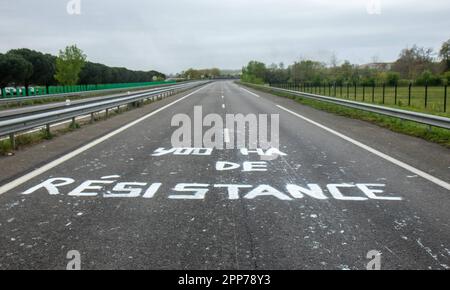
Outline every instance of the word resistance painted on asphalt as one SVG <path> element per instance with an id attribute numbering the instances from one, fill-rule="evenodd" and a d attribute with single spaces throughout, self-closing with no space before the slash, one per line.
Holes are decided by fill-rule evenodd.
<path id="1" fill-rule="evenodd" d="M 306 197 L 319 200 L 325 200 L 332 199 L 346 201 L 353 201 L 380 200 L 398 201 L 403 199 L 399 197 L 387 196 L 383 195 L 385 184 L 328 184 L 322 187 L 318 184 L 308 184 L 304 186 L 295 184 L 287 184 L 283 190 L 265 184 L 256 186 L 241 184 L 219 184 L 183 183 L 177 184 L 167 193 L 161 192 L 162 183 L 130 182 L 119 182 L 116 180 L 110 180 L 111 177 L 104 177 L 98 180 L 89 180 L 76 184 L 75 180 L 71 178 L 59 177 L 61 178 L 51 178 L 25 191 L 21 194 L 28 195 L 37 192 L 46 192 L 51 195 L 57 195 L 64 194 L 75 197 L 94 197 L 101 196 L 105 198 L 140 198 L 149 199 L 153 198 L 158 194 L 166 194 L 168 199 L 179 200 L 203 200 L 210 192 L 215 191 L 219 194 L 224 194 L 229 200 L 265 198 L 272 197 L 280 200 L 291 201 L 297 199 L 301 199 Z M 116 178 L 120 176 L 115 176 L 111 178 Z"/>
<path id="2" fill-rule="evenodd" d="M 280 188 L 265 184 L 254 185 L 244 184 L 232 184 L 182 183 L 177 184 L 168 190 L 164 190 L 162 182 L 122 182 L 119 175 L 108 175 L 95 180 L 77 181 L 73 178 L 61 177 L 47 179 L 23 192 L 24 195 L 40 192 L 46 192 L 51 195 L 66 195 L 74 197 L 134 198 L 151 199 L 158 195 L 165 195 L 168 199 L 177 200 L 204 200 L 208 194 L 218 194 L 230 200 L 272 198 L 284 201 L 289 201 L 306 198 L 318 200 L 363 201 L 374 200 L 399 201 L 403 198 L 384 193 L 385 184 L 371 183 L 346 183 L 321 185 L 316 183 L 300 184 L 287 184 Z M 270 161 L 247 161 L 240 164 L 227 161 L 217 161 L 214 169 L 218 172 L 239 170 L 242 175 L 248 172 L 258 172 L 265 173 L 269 171 Z M 174 148 L 170 149 L 158 148 L 152 153 L 152 158 L 158 158 L 165 155 L 184 155 L 211 156 L 214 149 L 202 148 Z M 254 153 L 262 159 L 272 160 L 288 155 L 275 148 L 249 150 L 241 147 L 240 152 L 244 157 Z"/>

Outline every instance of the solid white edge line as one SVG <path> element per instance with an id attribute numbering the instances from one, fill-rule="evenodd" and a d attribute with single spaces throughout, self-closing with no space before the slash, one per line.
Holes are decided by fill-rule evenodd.
<path id="1" fill-rule="evenodd" d="M 248 93 L 253 95 L 259 98 L 260 98 L 260 96 L 248 90 L 241 87 L 240 88 Z"/>
<path id="2" fill-rule="evenodd" d="M 198 92 L 208 86 L 208 84 L 191 93 L 146 115 L 132 122 L 127 124 L 122 127 L 79 148 L 29 173 L 6 184 L 0 187 L 0 195 L 1 195 L 40 175 L 53 168 L 78 155 L 97 145 L 114 136 L 143 121 L 148 118 L 160 112 L 185 99 Z"/>
<path id="3" fill-rule="evenodd" d="M 419 176 L 448 190 L 450 190 L 450 184 L 425 172 L 403 162 L 396 159 L 373 148 L 334 130 L 314 121 L 290 110 L 278 105 L 275 106 L 298 117 L 337 136 L 355 145 L 388 161 Z"/>

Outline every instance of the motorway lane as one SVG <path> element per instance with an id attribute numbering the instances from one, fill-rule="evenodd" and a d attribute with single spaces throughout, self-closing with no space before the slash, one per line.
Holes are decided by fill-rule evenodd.
<path id="1" fill-rule="evenodd" d="M 254 112 L 269 113 L 280 113 L 280 142 L 282 151 L 290 154 L 272 163 L 270 175 L 265 176 L 266 182 L 280 188 L 288 183 L 301 184 L 316 183 L 320 184 L 339 183 L 377 183 L 386 184 L 386 192 L 405 199 L 401 201 L 362 201 L 354 202 L 306 200 L 300 205 L 301 213 L 296 212 L 297 204 L 293 209 L 281 211 L 274 208 L 275 215 L 270 218 L 270 207 L 274 207 L 274 203 L 268 203 L 265 207 L 265 211 L 254 211 L 255 216 L 251 220 L 255 222 L 254 228 L 271 224 L 276 233 L 268 231 L 261 241 L 272 241 L 264 247 L 273 247 L 265 250 L 270 256 L 265 260 L 277 262 L 268 267 L 286 268 L 293 264 L 299 267 L 315 268 L 319 265 L 346 268 L 362 268 L 358 261 L 365 261 L 365 256 L 370 249 L 376 249 L 383 253 L 383 265 L 387 268 L 426 268 L 434 264 L 438 268 L 447 267 L 448 261 L 449 229 L 447 223 L 449 219 L 448 208 L 448 191 L 423 179 L 411 178 L 412 174 L 333 135 L 292 115 L 283 113 L 274 106 L 273 102 L 247 94 L 238 105 L 229 107 L 230 111 L 245 113 Z M 256 184 L 261 183 L 260 176 L 255 175 L 252 180 L 243 183 Z M 297 252 L 297 255 L 289 255 L 287 260 L 283 261 L 278 258 L 283 256 L 281 252 L 288 253 Z M 305 252 L 312 258 L 310 263 L 304 261 Z M 435 250 L 424 253 L 424 246 Z M 428 253 L 433 252 L 438 262 Z M 230 94 L 239 94 L 237 88 Z M 287 246 L 287 250 L 282 251 L 283 245 Z"/>
<path id="2" fill-rule="evenodd" d="M 66 253 L 70 250 L 80 250 L 83 269 L 365 269 L 367 251 L 376 250 L 382 252 L 382 269 L 412 268 L 446 269 L 449 265 L 450 232 L 449 195 L 447 190 L 421 178 L 410 178 L 411 173 L 282 110 L 271 100 L 253 95 L 228 82 L 218 82 L 207 86 L 192 95 L 35 178 L 0 196 L 0 269 L 64 269 L 67 262 Z M 220 115 L 242 113 L 280 114 L 280 150 L 288 155 L 267 162 L 268 172 L 216 171 L 217 160 L 239 163 L 262 160 L 255 153 L 245 157 L 239 150 L 214 150 L 211 156 L 175 155 L 151 156 L 160 147 L 171 148 L 171 136 L 174 130 L 170 125 L 172 116 L 178 113 L 188 114 L 193 120 L 193 107 L 201 105 L 204 114 L 216 113 Z M 109 184 L 100 190 L 85 190 L 99 194 L 95 196 L 68 196 L 69 192 L 86 180 L 95 180 L 146 183 L 133 186 L 146 189 L 153 183 L 163 184 L 152 198 L 134 197 L 105 197 L 115 184 Z M 330 184 L 362 184 L 386 184 L 384 197 L 401 197 L 403 200 L 335 200 L 327 189 Z M 208 191 L 203 199 L 169 199 L 169 195 L 184 194 L 173 189 L 179 183 L 209 184 Z M 306 185 L 311 183 L 319 185 L 327 199 L 322 200 L 306 196 L 298 200 L 287 193 L 286 184 Z M 50 195 L 44 188 L 25 196 L 21 193 L 53 177 L 73 178 L 75 183 L 60 188 L 60 195 Z M 279 196 L 260 196 L 250 199 L 243 198 L 251 190 L 260 185 L 269 185 L 279 190 Z M 212 188 L 220 184 L 239 184 L 253 187 L 240 189 L 238 199 L 231 200 L 226 188 Z M 358 198 L 366 197 L 358 188 L 353 187 L 341 191 Z"/>

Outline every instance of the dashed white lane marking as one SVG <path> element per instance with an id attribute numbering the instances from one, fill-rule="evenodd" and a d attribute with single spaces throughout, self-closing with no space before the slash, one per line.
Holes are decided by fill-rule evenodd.
<path id="1" fill-rule="evenodd" d="M 146 115 L 106 135 L 87 144 L 82 147 L 71 152 L 41 167 L 15 180 L 0 187 L 0 195 L 1 195 L 15 188 L 37 176 L 38 176 L 55 167 L 99 144 L 122 132 L 135 125 L 164 110 L 181 101 L 193 95 L 209 85 L 203 87 L 181 98 Z"/>
<path id="2" fill-rule="evenodd" d="M 334 130 L 312 120 L 279 105 L 275 105 L 279 108 L 296 116 L 300 118 L 337 136 L 357 146 L 390 162 L 411 172 L 427 180 L 448 190 L 450 190 L 450 184 L 425 172 L 418 169 L 394 158 L 375 149 L 351 138 Z"/>
<path id="3" fill-rule="evenodd" d="M 259 98 L 260 98 L 260 96 L 248 90 L 241 87 L 242 90 L 246 92 Z"/>
<path id="4" fill-rule="evenodd" d="M 224 141 L 225 143 L 229 143 L 231 142 L 230 139 L 229 129 L 227 128 L 225 128 L 224 131 Z"/>
<path id="5" fill-rule="evenodd" d="M 222 108 L 225 109 L 225 104 L 222 104 Z"/>
<path id="6" fill-rule="evenodd" d="M 221 98 L 224 99 L 224 96 L 222 94 Z"/>

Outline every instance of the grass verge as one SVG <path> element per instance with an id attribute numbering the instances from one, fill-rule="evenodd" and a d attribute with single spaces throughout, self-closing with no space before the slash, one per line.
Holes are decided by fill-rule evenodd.
<path id="1" fill-rule="evenodd" d="M 301 104 L 309 106 L 313 108 L 321 110 L 338 115 L 370 122 L 375 124 L 381 127 L 386 128 L 392 131 L 421 138 L 444 146 L 450 149 L 450 130 L 429 126 L 413 122 L 390 117 L 378 114 L 350 108 L 338 105 L 305 98 L 287 93 L 274 91 L 269 88 L 263 88 L 241 83 L 241 84 L 251 88 L 278 96 L 292 99 Z"/>

